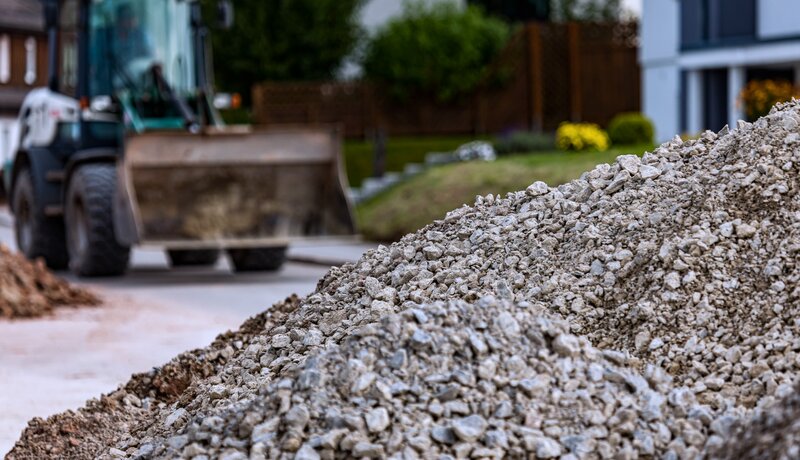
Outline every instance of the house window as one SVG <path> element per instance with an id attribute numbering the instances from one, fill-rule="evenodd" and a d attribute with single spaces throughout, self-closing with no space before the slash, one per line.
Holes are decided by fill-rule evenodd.
<path id="1" fill-rule="evenodd" d="M 4 84 L 9 82 L 11 76 L 10 61 L 10 40 L 9 36 L 4 34 L 5 35 L 0 35 L 0 83 Z"/>
<path id="2" fill-rule="evenodd" d="M 756 0 L 681 0 L 680 4 L 681 12 L 681 43 L 683 48 L 695 48 L 740 43 L 755 39 L 756 33 Z"/>
<path id="3" fill-rule="evenodd" d="M 682 0 L 680 6 L 681 30 L 681 42 L 683 47 L 692 47 L 701 45 L 707 41 L 708 37 L 708 2 L 705 0 Z"/>
<path id="4" fill-rule="evenodd" d="M 25 52 L 26 60 L 24 80 L 27 85 L 33 85 L 36 81 L 37 74 L 36 73 L 36 39 L 32 37 L 28 37 L 25 42 Z"/>

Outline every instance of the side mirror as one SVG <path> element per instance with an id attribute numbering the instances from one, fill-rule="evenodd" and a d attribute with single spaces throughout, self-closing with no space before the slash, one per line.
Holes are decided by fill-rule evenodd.
<path id="1" fill-rule="evenodd" d="M 216 26 L 220 29 L 226 30 L 230 29 L 233 25 L 234 21 L 234 14 L 233 5 L 230 0 L 218 0 L 217 5 L 217 21 Z"/>
<path id="2" fill-rule="evenodd" d="M 45 28 L 57 27 L 58 22 L 58 6 L 57 1 L 54 0 L 44 1 Z"/>

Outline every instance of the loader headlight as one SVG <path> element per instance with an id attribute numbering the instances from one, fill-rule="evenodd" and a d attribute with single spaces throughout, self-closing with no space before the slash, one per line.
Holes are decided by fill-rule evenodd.
<path id="1" fill-rule="evenodd" d="M 213 104 L 216 109 L 220 110 L 237 109 L 241 107 L 241 96 L 237 93 L 217 93 L 214 97 Z"/>

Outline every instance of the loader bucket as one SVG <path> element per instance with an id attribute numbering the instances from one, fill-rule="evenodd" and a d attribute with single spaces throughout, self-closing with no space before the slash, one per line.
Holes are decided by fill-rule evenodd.
<path id="1" fill-rule="evenodd" d="M 328 129 L 288 129 L 247 132 L 241 129 L 226 128 L 197 134 L 166 132 L 137 134 L 127 139 L 125 152 L 119 170 L 122 200 L 127 202 L 135 228 L 135 242 L 176 248 L 245 247 L 285 245 L 296 240 L 355 234 L 351 205 L 344 192 L 346 181 L 343 177 L 340 158 L 341 139 L 336 131 Z"/>

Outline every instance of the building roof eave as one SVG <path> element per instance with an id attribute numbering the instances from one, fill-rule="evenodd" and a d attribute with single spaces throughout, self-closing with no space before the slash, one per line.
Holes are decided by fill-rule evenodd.
<path id="1" fill-rule="evenodd" d="M 769 42 L 756 42 L 749 45 L 733 47 L 708 48 L 682 52 L 678 59 L 680 67 L 687 70 L 697 69 L 770 64 L 787 62 L 800 61 L 800 36 L 795 39 Z"/>
<path id="2" fill-rule="evenodd" d="M 0 0 L 0 11 L 2 11 L 2 15 L 0 15 L 0 32 L 9 31 L 28 33 L 35 32 L 44 32 L 45 26 L 41 2 L 34 0 Z"/>

